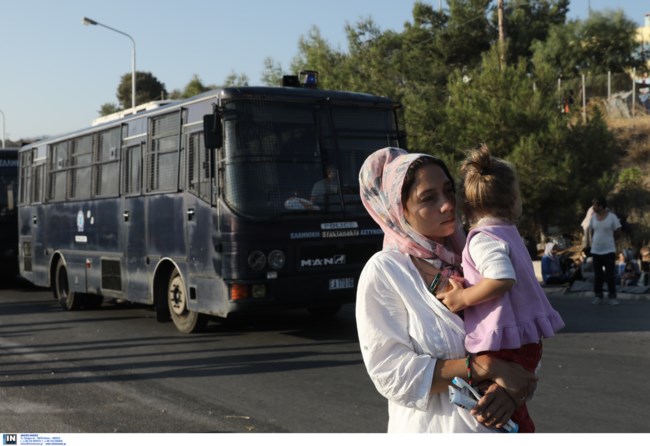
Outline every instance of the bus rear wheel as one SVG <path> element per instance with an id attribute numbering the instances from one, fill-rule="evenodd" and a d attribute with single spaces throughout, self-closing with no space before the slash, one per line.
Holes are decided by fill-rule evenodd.
<path id="1" fill-rule="evenodd" d="M 55 296 L 62 308 L 69 311 L 78 310 L 81 305 L 82 297 L 80 294 L 70 290 L 68 280 L 67 269 L 62 259 L 60 259 L 57 264 L 56 270 L 55 271 L 53 291 Z"/>
<path id="2" fill-rule="evenodd" d="M 178 271 L 175 268 L 170 277 L 167 294 L 167 299 L 170 313 L 173 323 L 180 332 L 185 333 L 194 333 L 199 332 L 207 325 L 207 316 L 188 309 L 187 304 L 188 297 L 184 281 Z"/>

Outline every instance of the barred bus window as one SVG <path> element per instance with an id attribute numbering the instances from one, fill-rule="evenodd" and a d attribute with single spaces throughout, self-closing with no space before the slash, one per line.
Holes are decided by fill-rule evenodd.
<path id="1" fill-rule="evenodd" d="M 66 199 L 67 193 L 67 181 L 69 161 L 68 158 L 68 140 L 60 143 L 49 146 L 48 199 L 55 201 L 62 201 Z"/>
<path id="2" fill-rule="evenodd" d="M 43 190 L 43 182 L 44 168 L 45 168 L 44 164 L 41 164 L 33 167 L 33 174 L 34 172 L 33 179 L 32 202 L 37 203 L 41 203 L 43 200 L 42 192 Z"/>
<path id="3" fill-rule="evenodd" d="M 124 193 L 128 195 L 139 194 L 141 187 L 141 173 L 142 169 L 141 158 L 141 145 L 130 146 L 125 148 L 123 165 Z"/>
<path id="4" fill-rule="evenodd" d="M 20 188 L 20 204 L 27 204 L 30 202 L 31 194 L 31 177 L 32 167 L 31 165 L 33 157 L 33 150 L 28 152 L 23 152 L 20 156 L 21 181 Z"/>
<path id="5" fill-rule="evenodd" d="M 70 191 L 69 198 L 76 199 L 85 199 L 90 197 L 91 173 L 92 151 L 92 144 L 93 140 L 92 135 L 87 135 L 71 141 L 70 146 L 71 157 L 70 158 Z"/>
<path id="6" fill-rule="evenodd" d="M 202 132 L 196 132 L 188 136 L 188 187 L 191 192 L 203 199 L 210 202 L 210 167 L 207 155 L 207 150 L 204 146 Z"/>
<path id="7" fill-rule="evenodd" d="M 152 119 L 151 143 L 148 148 L 147 153 L 147 191 L 174 191 L 178 189 L 178 177 L 179 165 L 178 146 L 181 121 L 179 112 L 175 112 L 158 118 Z"/>
<path id="8" fill-rule="evenodd" d="M 120 126 L 112 129 L 102 132 L 97 135 L 97 147 L 94 156 L 94 182 L 93 187 L 95 196 L 102 197 L 111 197 L 119 195 L 119 150 L 121 143 L 121 138 L 122 132 Z"/>

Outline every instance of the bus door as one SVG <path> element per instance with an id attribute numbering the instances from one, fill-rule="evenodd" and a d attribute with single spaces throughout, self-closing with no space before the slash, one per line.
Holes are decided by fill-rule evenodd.
<path id="1" fill-rule="evenodd" d="M 149 294 L 148 283 L 148 263 L 146 247 L 146 236 L 145 232 L 146 214 L 145 198 L 142 192 L 142 175 L 143 169 L 142 165 L 144 142 L 126 146 L 123 151 L 124 160 L 123 165 L 124 170 L 123 175 L 124 205 L 122 218 L 124 251 L 124 269 L 126 273 L 126 279 L 125 290 L 128 300 L 146 303 L 150 303 L 152 298 Z"/>
<path id="2" fill-rule="evenodd" d="M 217 230 L 216 211 L 212 204 L 216 204 L 215 196 L 216 178 L 215 162 L 213 158 L 217 151 L 205 148 L 202 128 L 186 135 L 185 145 L 187 152 L 187 184 L 185 225 L 187 241 L 187 257 L 189 276 L 188 291 L 190 295 L 190 303 L 196 311 L 221 315 L 225 317 L 227 313 L 227 290 L 217 276 L 215 260 L 215 244 L 214 235 Z"/>

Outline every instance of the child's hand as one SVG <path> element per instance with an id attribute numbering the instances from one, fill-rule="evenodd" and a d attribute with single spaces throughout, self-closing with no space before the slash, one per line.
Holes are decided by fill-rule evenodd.
<path id="1" fill-rule="evenodd" d="M 460 311 L 467 307 L 463 299 L 463 285 L 459 282 L 454 279 L 455 278 L 450 278 L 449 280 L 450 290 L 449 288 L 443 292 L 437 293 L 435 297 L 439 299 L 449 310 L 455 313 Z"/>

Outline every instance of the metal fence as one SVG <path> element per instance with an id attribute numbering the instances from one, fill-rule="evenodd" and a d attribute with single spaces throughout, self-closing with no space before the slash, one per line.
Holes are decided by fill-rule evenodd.
<path id="1" fill-rule="evenodd" d="M 581 110 L 584 120 L 587 116 L 587 109 L 594 103 L 604 106 L 608 116 L 612 118 L 633 118 L 639 115 L 650 114 L 650 79 L 646 72 L 639 76 L 634 73 L 609 73 L 599 75 L 584 75 L 580 78 L 566 79 L 558 79 L 558 107 L 565 113 L 577 110 Z"/>

